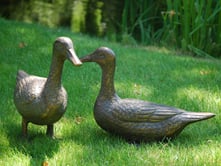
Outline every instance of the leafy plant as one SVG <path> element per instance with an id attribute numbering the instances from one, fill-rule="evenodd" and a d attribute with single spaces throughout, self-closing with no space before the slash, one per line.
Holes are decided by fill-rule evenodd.
<path id="1" fill-rule="evenodd" d="M 179 1 L 167 0 L 167 11 L 163 12 L 162 16 L 164 21 L 164 28 L 163 26 L 164 34 L 162 40 L 167 42 L 171 40 L 174 45 L 176 45 L 184 50 L 189 50 L 197 54 L 199 52 L 195 50 L 200 50 L 205 53 L 201 55 L 209 54 L 213 56 L 220 56 L 221 50 L 219 49 L 214 52 L 212 48 L 220 46 L 220 37 L 221 31 L 220 26 L 221 1 L 214 0 L 210 1 L 204 0 L 199 0 L 193 1 L 189 0 L 185 1 Z M 192 49 L 196 47 L 198 49 Z"/>
<path id="2" fill-rule="evenodd" d="M 161 19 L 157 13 L 159 9 L 159 5 L 160 6 L 158 1 L 151 0 L 147 1 L 140 0 L 136 1 L 130 0 L 125 0 L 122 17 L 122 30 L 123 34 L 127 33 L 143 44 L 152 44 L 156 41 L 159 40 L 160 35 L 157 35 L 159 31 L 155 29 L 158 25 L 159 26 L 160 19 Z"/>

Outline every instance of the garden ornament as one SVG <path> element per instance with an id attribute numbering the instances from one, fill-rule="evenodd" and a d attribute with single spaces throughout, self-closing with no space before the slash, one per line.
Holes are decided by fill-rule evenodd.
<path id="1" fill-rule="evenodd" d="M 201 112 L 188 112 L 184 110 L 176 108 L 141 100 L 133 99 L 121 99 L 117 94 L 115 90 L 114 83 L 115 62 L 116 60 L 114 52 L 110 49 L 106 47 L 100 47 L 91 54 L 90 54 L 79 59 L 83 62 L 95 62 L 101 67 L 102 71 L 102 78 L 100 91 L 97 97 L 94 107 L 94 116 L 97 123 L 101 128 L 109 132 L 120 136 L 131 142 L 150 141 L 161 141 L 171 139 L 178 135 L 188 124 L 199 121 L 211 118 L 215 116 L 213 113 Z"/>
<path id="2" fill-rule="evenodd" d="M 52 60 L 49 73 L 48 78 L 41 77 L 30 75 L 25 72 L 21 70 L 18 71 L 16 79 L 16 85 L 14 93 L 14 103 L 18 111 L 22 117 L 22 132 L 23 136 L 27 137 L 28 123 L 30 122 L 34 124 L 41 125 L 47 125 L 47 130 L 46 134 L 53 138 L 55 132 L 53 131 L 54 123 L 58 121 L 62 117 L 66 110 L 67 102 L 67 94 L 64 88 L 61 83 L 62 71 L 64 62 L 67 58 L 72 63 L 77 66 L 82 64 L 76 55 L 73 46 L 71 39 L 66 37 L 60 37 L 55 40 L 53 47 L 53 53 Z"/>

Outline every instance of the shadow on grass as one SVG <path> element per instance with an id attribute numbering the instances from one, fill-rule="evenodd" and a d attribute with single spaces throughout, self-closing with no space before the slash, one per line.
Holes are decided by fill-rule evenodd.
<path id="1" fill-rule="evenodd" d="M 14 123 L 11 123 L 5 126 L 5 127 L 8 132 L 7 133 L 7 137 L 9 141 L 9 146 L 16 151 L 26 156 L 30 159 L 30 166 L 42 165 L 43 163 L 48 161 L 47 160 L 48 158 L 52 158 L 55 153 L 59 150 L 59 140 L 57 139 L 52 139 L 46 136 L 45 133 L 34 133 L 30 131 L 29 134 L 28 138 L 23 138 L 21 134 L 21 126 L 19 126 Z"/>
<path id="2" fill-rule="evenodd" d="M 210 146 L 214 147 L 215 144 L 221 144 L 221 139 L 218 143 L 218 136 L 216 132 L 216 128 L 212 128 L 208 133 L 207 131 L 210 126 L 206 129 L 205 124 L 200 124 L 196 125 L 188 126 L 175 139 L 167 142 L 152 142 L 136 144 L 130 143 L 119 137 L 106 132 L 96 125 L 94 121 L 88 120 L 88 116 L 85 121 L 69 130 L 63 134 L 64 141 L 73 142 L 81 148 L 82 153 L 78 153 L 79 161 L 80 162 L 76 164 L 83 165 L 101 163 L 104 165 L 109 165 L 110 162 L 115 163 L 122 165 L 129 163 L 132 165 L 137 165 L 133 163 L 138 161 L 142 163 L 138 154 L 142 154 L 145 161 L 145 156 L 149 153 L 160 151 L 163 149 L 163 153 L 168 153 L 172 151 L 177 151 L 177 153 L 182 153 L 182 151 L 196 150 L 200 147 L 201 149 L 206 146 L 210 147 Z"/>

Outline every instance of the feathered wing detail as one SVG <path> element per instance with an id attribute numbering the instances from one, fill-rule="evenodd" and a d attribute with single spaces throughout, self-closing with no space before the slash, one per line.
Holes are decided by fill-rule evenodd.
<path id="1" fill-rule="evenodd" d="M 179 109 L 162 105 L 155 104 L 153 103 L 140 100 L 132 99 L 120 99 L 114 104 L 113 105 L 113 116 L 114 116 L 122 121 L 129 122 L 147 122 L 151 123 L 160 122 L 170 118 L 177 115 L 184 113 L 184 110 Z"/>

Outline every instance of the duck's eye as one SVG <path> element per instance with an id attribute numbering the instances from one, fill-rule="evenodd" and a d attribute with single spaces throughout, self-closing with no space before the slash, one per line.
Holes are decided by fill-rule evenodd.
<path id="1" fill-rule="evenodd" d="M 101 54 L 100 53 L 99 58 L 104 58 L 105 57 L 104 54 Z"/>
<path id="2" fill-rule="evenodd" d="M 56 43 L 55 46 L 58 50 L 62 50 L 63 46 L 59 43 Z"/>

